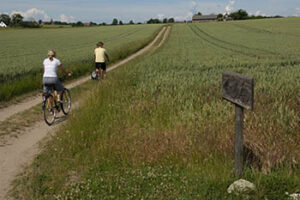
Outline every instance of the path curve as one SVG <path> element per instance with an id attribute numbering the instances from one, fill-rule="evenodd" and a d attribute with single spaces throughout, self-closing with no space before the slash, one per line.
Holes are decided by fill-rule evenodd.
<path id="1" fill-rule="evenodd" d="M 55 125 L 50 127 L 43 122 L 45 121 L 40 121 L 42 122 L 37 122 L 34 126 L 29 129 L 24 130 L 24 134 L 21 134 L 18 139 L 14 139 L 11 145 L 0 147 L 0 200 L 8 200 L 11 198 L 7 197 L 7 192 L 9 191 L 11 182 L 13 181 L 18 174 L 22 171 L 25 166 L 28 166 L 39 152 L 39 142 L 46 138 L 51 133 L 55 133 L 55 129 L 57 129 L 62 123 L 55 124 Z M 32 107 L 41 102 L 40 96 L 33 98 L 30 103 L 11 106 L 4 109 L 0 111 L 2 116 L 1 120 L 6 119 L 11 116 L 15 113 L 21 112 Z M 165 26 L 150 44 L 136 53 L 121 61 L 111 66 L 107 71 L 110 71 L 126 63 L 149 50 L 158 40 L 164 32 Z M 84 77 L 66 86 L 69 88 L 73 88 L 91 79 L 89 77 Z M 4 110 L 6 110 L 6 114 Z"/>

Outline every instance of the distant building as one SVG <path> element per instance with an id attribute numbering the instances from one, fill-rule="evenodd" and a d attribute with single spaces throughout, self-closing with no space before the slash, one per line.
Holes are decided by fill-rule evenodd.
<path id="1" fill-rule="evenodd" d="M 86 27 L 90 27 L 91 25 L 91 23 L 84 23 L 85 28 Z"/>
<path id="2" fill-rule="evenodd" d="M 1 28 L 6 28 L 8 26 L 3 22 L 1 20 L 0 25 Z"/>
<path id="3" fill-rule="evenodd" d="M 223 17 L 223 21 L 232 21 L 234 19 L 231 17 L 227 14 L 226 13 Z"/>
<path id="4" fill-rule="evenodd" d="M 218 16 L 213 14 L 209 15 L 194 15 L 192 19 L 193 24 L 194 23 L 201 22 L 203 22 L 218 21 Z"/>

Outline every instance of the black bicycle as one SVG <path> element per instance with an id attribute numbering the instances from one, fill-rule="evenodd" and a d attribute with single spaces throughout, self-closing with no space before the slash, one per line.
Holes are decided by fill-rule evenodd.
<path id="1" fill-rule="evenodd" d="M 58 101 L 58 99 L 57 92 L 54 90 L 55 86 L 54 84 L 46 85 L 48 84 L 44 85 L 49 88 L 49 92 L 43 94 L 43 100 L 42 107 L 44 115 L 44 119 L 46 123 L 50 126 L 55 122 L 56 117 L 56 113 L 61 111 L 65 114 L 63 115 L 68 115 L 71 109 L 71 95 L 68 89 L 64 87 L 64 89 L 61 96 L 61 101 Z"/>

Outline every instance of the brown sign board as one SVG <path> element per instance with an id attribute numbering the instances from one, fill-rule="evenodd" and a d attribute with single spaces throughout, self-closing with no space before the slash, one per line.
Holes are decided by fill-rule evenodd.
<path id="1" fill-rule="evenodd" d="M 238 73 L 230 72 L 224 72 L 222 75 L 222 97 L 227 100 L 244 108 L 248 109 L 253 110 L 254 98 L 254 79 L 251 77 L 246 76 Z"/>

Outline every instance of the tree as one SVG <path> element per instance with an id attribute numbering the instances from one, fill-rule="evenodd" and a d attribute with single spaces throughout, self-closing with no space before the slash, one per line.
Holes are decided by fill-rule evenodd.
<path id="1" fill-rule="evenodd" d="M 147 24 L 153 24 L 154 22 L 154 21 L 151 17 L 151 19 L 147 21 Z"/>
<path id="2" fill-rule="evenodd" d="M 163 21 L 163 23 L 168 23 L 168 19 L 166 18 L 164 18 Z"/>
<path id="3" fill-rule="evenodd" d="M 244 20 L 249 18 L 248 14 L 245 10 L 241 9 L 237 10 L 239 11 L 234 12 L 229 15 L 231 17 L 235 20 Z"/>
<path id="4" fill-rule="evenodd" d="M 168 23 L 174 23 L 175 22 L 174 18 L 170 18 L 169 20 L 168 18 Z"/>
<path id="5" fill-rule="evenodd" d="M 9 15 L 5 14 L 1 14 L 0 17 L 0 23 L 1 21 L 4 22 L 7 26 L 10 25 L 11 19 Z"/>
<path id="6" fill-rule="evenodd" d="M 42 26 L 37 23 L 38 22 L 32 21 L 24 21 L 20 23 L 21 26 L 25 28 L 39 28 Z"/>
<path id="7" fill-rule="evenodd" d="M 72 27 L 83 27 L 85 25 L 80 21 L 76 22 L 78 23 L 74 23 L 73 22 Z"/>
<path id="8" fill-rule="evenodd" d="M 97 23 L 91 22 L 90 21 L 90 26 L 97 26 Z"/>
<path id="9" fill-rule="evenodd" d="M 202 16 L 202 14 L 203 13 L 199 12 L 196 14 Z"/>
<path id="10" fill-rule="evenodd" d="M 112 22 L 112 25 L 118 25 L 118 21 L 115 17 Z"/>
<path id="11" fill-rule="evenodd" d="M 119 25 L 123 25 L 123 23 L 120 19 L 119 24 Z"/>
<path id="12" fill-rule="evenodd" d="M 133 25 L 134 24 L 133 20 L 130 20 L 129 24 Z"/>
<path id="13" fill-rule="evenodd" d="M 17 13 L 15 14 L 13 14 L 11 18 L 11 21 L 12 25 L 16 26 L 21 25 L 21 24 L 23 21 L 23 16 L 21 14 Z"/>
<path id="14" fill-rule="evenodd" d="M 37 22 L 41 25 L 43 23 L 41 19 Z"/>
<path id="15" fill-rule="evenodd" d="M 152 18 L 146 22 L 148 23 L 146 24 L 157 24 L 162 22 L 158 19 L 152 19 Z"/>
<path id="16" fill-rule="evenodd" d="M 220 15 L 219 13 L 217 17 L 219 21 L 220 20 L 223 18 L 223 14 L 221 12 Z"/>

